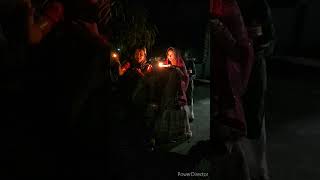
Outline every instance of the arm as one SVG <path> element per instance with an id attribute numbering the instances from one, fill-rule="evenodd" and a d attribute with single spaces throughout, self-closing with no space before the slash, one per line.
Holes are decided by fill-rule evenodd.
<path id="1" fill-rule="evenodd" d="M 111 58 L 113 68 L 115 71 L 113 72 L 115 72 L 117 76 L 123 76 L 131 66 L 132 65 L 128 62 L 125 62 L 122 66 L 121 64 L 119 60 L 120 59 L 117 59 Z"/>
<path id="2" fill-rule="evenodd" d="M 122 76 L 126 73 L 124 72 L 128 72 L 127 71 L 131 66 L 132 65 L 128 62 L 124 63 L 124 64 L 119 66 L 119 75 Z"/>
<path id="3" fill-rule="evenodd" d="M 243 22 L 241 18 L 243 18 L 234 13 L 233 17 L 229 18 L 230 22 L 230 26 L 234 28 L 233 31 L 236 33 L 234 37 L 230 31 L 219 19 L 215 19 L 215 21 L 213 24 L 213 38 L 214 46 L 218 46 L 215 48 L 220 50 L 220 48 L 223 53 L 234 61 L 239 61 L 241 70 L 241 77 L 243 85 L 239 90 L 241 92 L 245 90 L 251 73 L 251 68 L 254 60 L 253 55 L 253 51 L 252 46 L 248 37 L 246 33 L 247 31 Z M 219 62 L 219 65 L 228 71 L 226 62 Z M 224 60 L 229 58 L 221 58 Z"/>
<path id="4" fill-rule="evenodd" d="M 185 65 L 184 67 L 180 67 L 174 66 L 178 73 L 179 73 L 182 83 L 183 90 L 186 92 L 187 88 L 189 84 L 189 76 L 188 74 Z"/>
<path id="5" fill-rule="evenodd" d="M 56 24 L 62 20 L 64 13 L 64 8 L 62 4 L 58 2 L 54 2 L 50 3 L 44 12 L 44 14 L 37 23 L 36 21 L 35 23 L 34 16 L 34 10 L 33 8 L 30 0 L 26 0 L 25 2 L 28 9 L 28 16 L 27 20 L 28 28 L 28 40 L 30 44 L 38 44 L 52 29 Z"/>
<path id="6" fill-rule="evenodd" d="M 214 43 L 218 45 L 217 46 L 221 48 L 221 50 L 225 53 L 233 56 L 237 56 L 239 54 L 237 50 L 237 42 L 227 27 L 217 18 L 213 18 L 210 22 L 210 23 L 212 30 L 212 34 Z"/>

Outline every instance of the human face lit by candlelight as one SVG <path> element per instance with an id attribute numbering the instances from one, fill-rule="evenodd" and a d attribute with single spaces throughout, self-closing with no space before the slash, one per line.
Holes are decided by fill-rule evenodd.
<path id="1" fill-rule="evenodd" d="M 167 53 L 167 56 L 168 60 L 172 63 L 170 64 L 176 66 L 177 64 L 176 58 L 176 54 L 173 50 L 169 50 Z"/>
<path id="2" fill-rule="evenodd" d="M 142 49 L 137 49 L 135 52 L 135 60 L 139 63 L 141 64 L 142 63 L 146 60 L 146 54 L 144 50 Z"/>

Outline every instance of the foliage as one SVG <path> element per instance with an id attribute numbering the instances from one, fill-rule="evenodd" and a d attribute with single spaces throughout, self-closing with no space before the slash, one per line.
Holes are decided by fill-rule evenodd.
<path id="1" fill-rule="evenodd" d="M 155 42 L 156 36 L 158 33 L 157 27 L 149 21 L 148 17 L 148 13 L 146 9 L 142 6 L 137 3 L 133 2 L 128 3 L 128 0 L 115 0 L 112 5 L 112 12 L 111 10 L 112 16 L 111 20 L 112 34 L 112 40 L 114 48 L 120 48 L 122 53 L 128 55 L 129 51 L 133 48 L 137 46 L 144 46 L 148 49 L 151 49 Z"/>
<path id="2" fill-rule="evenodd" d="M 120 48 L 123 55 L 127 56 L 132 48 L 139 46 L 145 46 L 148 50 L 154 45 L 158 31 L 156 26 L 149 21 L 148 17 L 148 13 L 146 9 L 140 4 L 136 1 L 122 0 L 98 0 L 98 6 L 97 19 L 99 28 L 101 31 L 101 33 L 107 34 L 111 32 L 111 38 L 110 40 L 114 50 Z M 51 0 L 34 0 L 33 2 L 37 8 L 41 9 Z M 73 4 L 78 1 L 73 0 Z"/>

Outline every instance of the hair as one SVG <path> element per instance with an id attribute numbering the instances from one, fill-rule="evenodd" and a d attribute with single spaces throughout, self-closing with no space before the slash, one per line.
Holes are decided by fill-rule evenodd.
<path id="1" fill-rule="evenodd" d="M 145 46 L 141 45 L 136 45 L 138 46 L 133 46 L 128 48 L 128 50 L 129 54 L 134 55 L 136 50 L 140 49 L 138 50 L 144 50 L 146 55 L 147 53 L 147 51 Z"/>
<path id="2" fill-rule="evenodd" d="M 182 71 L 186 74 L 188 74 L 186 68 L 184 61 L 179 50 L 173 47 L 169 47 L 166 52 L 166 56 L 167 55 L 169 51 L 173 51 L 175 53 L 177 64 L 178 67 L 181 68 Z M 166 58 L 166 62 L 167 64 L 169 60 L 167 59 L 169 58 Z"/>
<path id="3" fill-rule="evenodd" d="M 135 46 L 129 49 L 129 59 L 128 57 L 129 62 L 133 64 L 135 66 L 139 64 L 136 62 L 135 55 L 137 50 L 142 51 L 144 52 L 145 56 L 145 60 L 147 63 L 147 51 L 145 46 Z"/>
<path id="4" fill-rule="evenodd" d="M 166 56 L 167 56 L 169 51 L 173 51 L 175 55 L 177 60 L 177 63 L 180 63 L 178 61 L 181 60 L 183 61 L 183 59 L 179 50 L 173 47 L 169 47 L 166 52 Z"/>

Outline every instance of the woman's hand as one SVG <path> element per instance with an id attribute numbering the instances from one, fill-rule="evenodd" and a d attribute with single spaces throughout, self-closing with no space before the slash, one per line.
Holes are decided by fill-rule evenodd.
<path id="1" fill-rule="evenodd" d="M 136 72 L 142 77 L 144 77 L 144 74 L 140 68 L 136 68 Z"/>
<path id="2" fill-rule="evenodd" d="M 124 75 L 124 74 L 131 66 L 132 65 L 128 62 L 127 62 L 124 64 L 119 66 L 119 74 L 120 76 Z"/>
<path id="3" fill-rule="evenodd" d="M 153 69 L 152 65 L 148 65 L 146 72 L 149 73 L 151 73 Z"/>
<path id="4" fill-rule="evenodd" d="M 64 7 L 62 3 L 56 2 L 49 3 L 49 4 L 44 11 L 44 13 L 37 22 L 35 22 L 34 17 L 34 10 L 32 6 L 31 0 L 23 0 L 23 4 L 25 5 L 28 10 L 28 14 L 29 13 L 27 22 L 28 26 L 28 40 L 30 44 L 36 44 L 40 43 L 43 38 L 50 32 L 55 25 L 63 19 L 64 13 Z"/>

